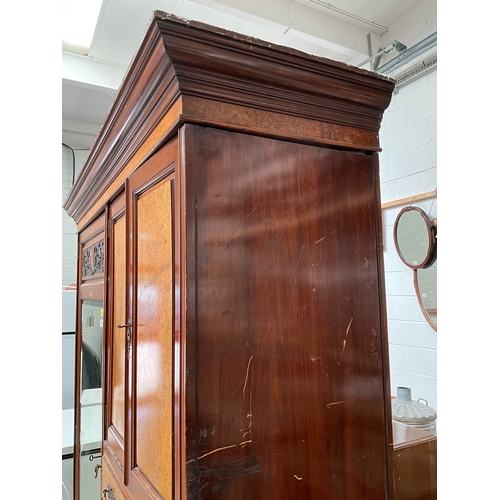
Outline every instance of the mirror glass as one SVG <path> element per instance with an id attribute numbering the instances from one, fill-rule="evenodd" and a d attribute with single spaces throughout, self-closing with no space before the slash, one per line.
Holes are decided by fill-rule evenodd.
<path id="1" fill-rule="evenodd" d="M 102 388 L 101 379 L 103 324 L 103 302 L 95 301 L 82 301 L 82 339 L 80 383 L 81 390 L 80 397 L 80 409 L 81 413 L 80 420 L 80 500 L 99 500 L 100 496 L 100 485 L 99 476 L 95 477 L 96 466 L 101 463 L 102 409 Z"/>
<path id="2" fill-rule="evenodd" d="M 437 330 L 437 259 L 429 268 L 415 270 L 415 286 L 420 305 L 425 317 L 434 330 Z"/>
<path id="3" fill-rule="evenodd" d="M 414 269 L 418 269 L 430 266 L 433 262 L 435 258 L 435 240 L 431 222 L 425 212 L 416 207 L 406 207 L 401 211 L 396 219 L 394 227 L 394 238 L 397 251 L 400 257 L 406 265 Z"/>

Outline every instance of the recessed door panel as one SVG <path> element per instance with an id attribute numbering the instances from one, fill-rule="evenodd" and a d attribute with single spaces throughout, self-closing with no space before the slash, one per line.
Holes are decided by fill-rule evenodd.
<path id="1" fill-rule="evenodd" d="M 111 205 L 109 212 L 110 221 L 109 242 L 110 247 L 109 266 L 109 288 L 108 293 L 110 306 L 108 341 L 108 385 L 106 434 L 105 439 L 112 452 L 119 469 L 124 473 L 125 467 L 125 455 L 124 451 L 126 431 L 125 417 L 126 411 L 126 345 L 127 331 L 126 294 L 126 268 L 127 231 L 125 211 L 125 197 L 123 194 L 116 202 Z"/>
<path id="2" fill-rule="evenodd" d="M 161 182 L 137 198 L 137 257 L 136 312 L 136 376 L 135 381 L 136 403 L 136 439 L 136 463 L 141 472 L 164 499 L 169 498 L 172 486 L 172 350 L 173 343 L 172 292 L 173 271 L 172 266 L 172 221 L 171 216 L 172 192 L 171 180 Z"/>

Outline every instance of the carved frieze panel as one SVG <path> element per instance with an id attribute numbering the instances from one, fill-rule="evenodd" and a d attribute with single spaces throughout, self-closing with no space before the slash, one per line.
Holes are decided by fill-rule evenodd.
<path id="1" fill-rule="evenodd" d="M 104 240 L 101 240 L 89 247 L 83 250 L 82 259 L 82 275 L 83 279 L 102 274 L 104 273 Z"/>

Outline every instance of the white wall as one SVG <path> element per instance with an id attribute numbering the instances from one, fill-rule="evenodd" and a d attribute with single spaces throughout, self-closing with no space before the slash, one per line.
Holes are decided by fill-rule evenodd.
<path id="1" fill-rule="evenodd" d="M 382 151 L 380 157 L 382 203 L 388 202 L 431 191 L 437 188 L 437 139 L 436 135 L 437 113 L 437 70 L 435 68 L 397 89 L 383 119 L 380 135 Z M 405 205 L 383 209 L 384 239 L 384 253 L 391 374 L 391 393 L 395 395 L 397 386 L 406 386 L 412 388 L 412 399 L 425 398 L 430 406 L 437 410 L 437 333 L 427 323 L 420 309 L 413 285 L 412 270 L 403 264 L 395 249 L 393 237 L 393 224 L 398 213 Z M 413 204 L 425 210 L 431 218 L 437 217 L 437 197 Z"/>
<path id="2" fill-rule="evenodd" d="M 67 147 L 62 144 L 62 199 L 61 203 L 62 219 L 62 285 L 63 289 L 70 284 L 76 284 L 77 234 L 76 225 L 72 218 L 68 216 L 66 212 L 62 207 L 66 199 L 72 185 L 73 177 L 73 158 L 72 151 Z M 88 154 L 88 150 L 75 150 L 75 179 Z"/>

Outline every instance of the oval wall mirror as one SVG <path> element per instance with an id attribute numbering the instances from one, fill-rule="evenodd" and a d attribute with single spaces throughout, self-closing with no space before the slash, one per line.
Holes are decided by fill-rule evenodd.
<path id="1" fill-rule="evenodd" d="M 414 284 L 419 304 L 426 320 L 435 331 L 437 331 L 437 261 L 436 259 L 430 267 L 414 270 Z"/>
<path id="2" fill-rule="evenodd" d="M 413 206 L 409 206 L 402 209 L 395 220 L 394 227 L 394 238 L 396 249 L 400 257 L 406 265 L 413 269 L 422 269 L 430 267 L 434 262 L 436 258 L 436 244 L 435 229 L 431 221 L 425 212 L 418 208 Z"/>

